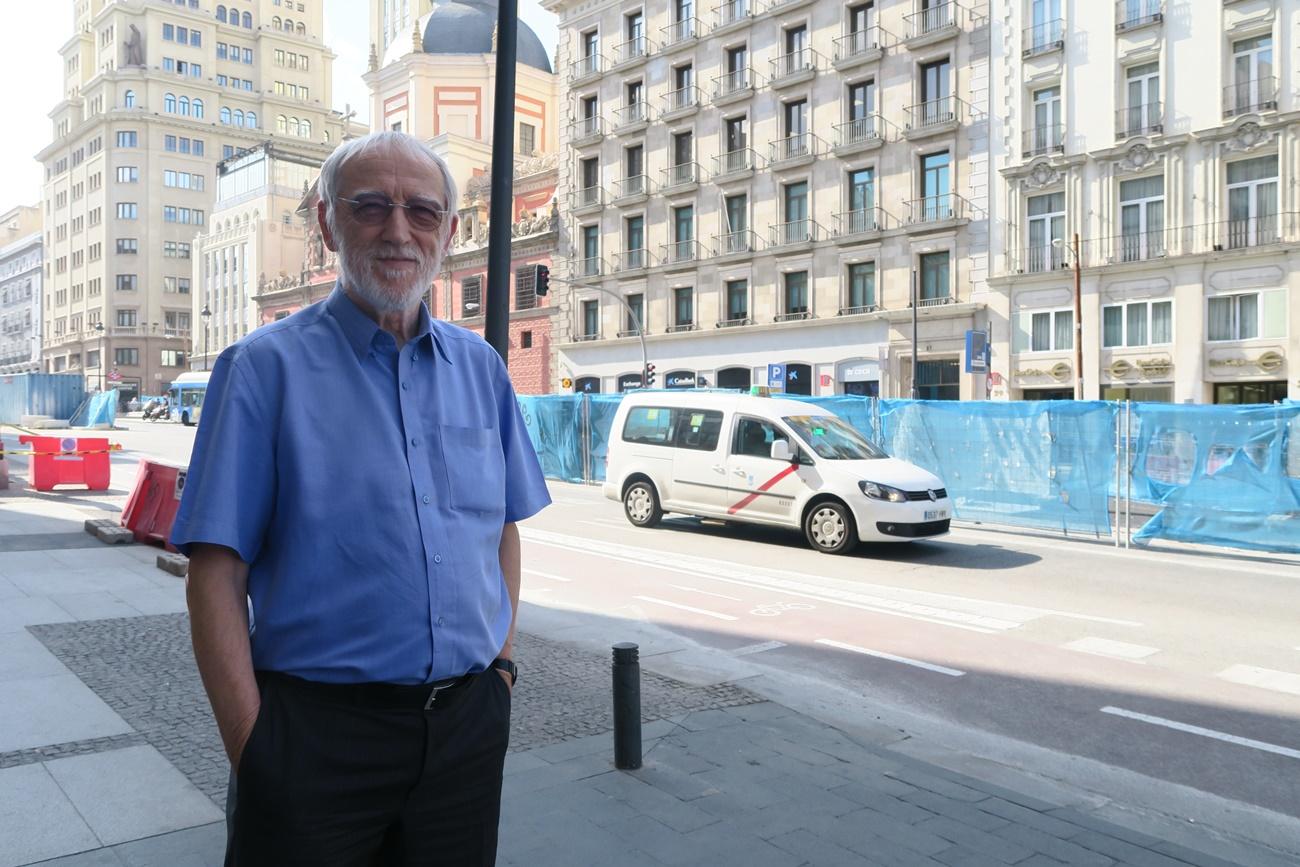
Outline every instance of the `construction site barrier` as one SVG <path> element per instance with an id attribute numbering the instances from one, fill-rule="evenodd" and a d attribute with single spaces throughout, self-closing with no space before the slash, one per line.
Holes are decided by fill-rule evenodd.
<path id="1" fill-rule="evenodd" d="M 30 459 L 29 480 L 32 488 L 39 491 L 52 491 L 55 486 L 66 484 L 84 485 L 91 491 L 107 490 L 110 482 L 110 454 L 121 447 L 111 445 L 105 438 L 83 438 L 21 435 L 18 442 L 32 446 L 31 451 L 12 451 L 10 455 L 28 455 Z"/>
<path id="2" fill-rule="evenodd" d="M 139 465 L 136 483 L 122 514 L 121 525 L 131 531 L 138 543 L 160 545 L 171 551 L 177 550 L 169 544 L 171 529 L 181 500 L 188 468 L 142 459 Z"/>

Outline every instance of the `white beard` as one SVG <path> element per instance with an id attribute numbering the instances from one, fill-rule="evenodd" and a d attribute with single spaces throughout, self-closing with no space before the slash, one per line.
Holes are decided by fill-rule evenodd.
<path id="1" fill-rule="evenodd" d="M 441 265 L 441 255 L 430 259 L 411 246 L 395 248 L 385 245 L 377 245 L 369 250 L 355 252 L 349 244 L 340 239 L 338 247 L 338 265 L 340 277 L 346 289 L 354 291 L 378 313 L 400 313 L 408 311 L 417 306 L 423 296 L 430 288 Z M 378 265 L 378 256 L 380 252 L 415 258 L 419 264 L 416 273 L 404 281 L 400 274 Z"/>

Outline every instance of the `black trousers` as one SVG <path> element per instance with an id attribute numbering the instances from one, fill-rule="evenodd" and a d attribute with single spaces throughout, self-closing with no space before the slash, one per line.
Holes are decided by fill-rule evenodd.
<path id="1" fill-rule="evenodd" d="M 400 687 L 377 684 L 345 686 L 318 684 L 275 673 L 258 672 L 262 705 L 237 769 L 237 790 L 226 867 L 378 867 L 427 865 L 477 867 L 495 864 L 504 758 L 509 738 L 510 692 L 501 674 L 489 669 L 439 693 L 426 709 L 429 687 Z"/>

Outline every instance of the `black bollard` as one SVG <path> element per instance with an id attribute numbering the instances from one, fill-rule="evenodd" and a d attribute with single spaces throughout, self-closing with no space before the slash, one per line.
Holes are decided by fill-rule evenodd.
<path id="1" fill-rule="evenodd" d="M 635 643 L 620 643 L 613 646 L 613 711 L 615 764 L 617 769 L 624 770 L 639 769 L 642 765 L 641 717 L 638 647 Z"/>

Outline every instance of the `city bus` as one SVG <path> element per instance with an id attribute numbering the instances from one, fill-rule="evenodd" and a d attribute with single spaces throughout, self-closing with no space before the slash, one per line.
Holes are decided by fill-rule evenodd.
<path id="1" fill-rule="evenodd" d="M 170 405 L 170 419 L 188 426 L 198 424 L 200 420 L 202 408 L 210 376 L 210 371 L 191 371 L 180 375 L 171 385 L 167 393 Z"/>

